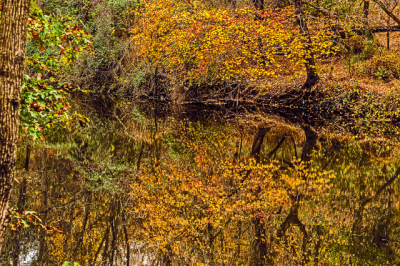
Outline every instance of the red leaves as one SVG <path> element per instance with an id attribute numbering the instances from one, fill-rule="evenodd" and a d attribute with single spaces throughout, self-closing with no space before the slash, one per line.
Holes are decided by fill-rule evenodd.
<path id="1" fill-rule="evenodd" d="M 40 36 L 35 34 L 32 32 L 31 33 L 33 38 L 37 40 L 40 40 Z"/>
<path id="2" fill-rule="evenodd" d="M 39 102 L 40 101 L 36 100 L 32 102 L 30 106 L 30 109 L 35 109 L 35 111 L 39 112 L 41 109 L 41 105 L 40 107 Z"/>
<path id="3" fill-rule="evenodd" d="M 43 225 L 42 227 L 47 231 L 55 231 L 59 233 L 63 233 L 63 232 L 59 227 L 55 227 L 47 225 Z"/>
<path id="4" fill-rule="evenodd" d="M 26 63 L 29 68 L 39 70 L 39 75 L 37 72 L 29 77 L 32 77 L 26 81 L 27 85 L 23 89 L 22 94 L 21 115 L 23 116 L 21 128 L 26 129 L 27 135 L 31 136 L 35 139 L 41 138 L 41 133 L 46 128 L 53 125 L 55 120 L 62 119 L 54 114 L 62 114 L 70 109 L 64 96 L 70 92 L 59 90 L 55 87 L 61 77 L 59 73 L 70 70 L 72 66 L 69 62 L 72 61 L 79 56 L 79 52 L 85 49 L 92 53 L 93 49 L 89 47 L 91 36 L 83 34 L 82 27 L 76 26 L 77 22 L 65 17 L 43 14 L 43 11 L 37 5 L 33 5 L 28 20 L 27 36 L 32 44 L 39 50 L 44 52 L 32 53 L 26 55 Z M 73 125 L 68 122 L 75 118 L 71 116 L 61 117 L 69 125 Z M 39 111 L 41 119 L 37 121 L 38 113 Z M 48 73 L 54 73 L 49 76 Z"/>

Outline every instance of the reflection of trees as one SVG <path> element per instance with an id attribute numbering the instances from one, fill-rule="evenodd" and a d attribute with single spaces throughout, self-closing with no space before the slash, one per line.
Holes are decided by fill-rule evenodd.
<path id="1" fill-rule="evenodd" d="M 315 129 L 305 125 L 298 128 L 271 121 L 260 126 L 240 126 L 240 134 L 234 125 L 198 124 L 174 121 L 167 125 L 158 120 L 158 133 L 154 129 L 154 120 L 144 120 L 140 123 L 121 119 L 122 127 L 108 125 L 106 130 L 88 127 L 82 132 L 60 142 L 53 139 L 44 147 L 35 146 L 28 150 L 20 148 L 19 168 L 23 168 L 26 158 L 30 158 L 29 169 L 19 175 L 13 199 L 14 206 L 37 211 L 47 224 L 59 219 L 62 234 L 35 228 L 25 228 L 7 235 L 7 245 L 2 254 L 2 262 L 13 261 L 19 255 L 36 252 L 35 265 L 53 265 L 63 261 L 77 261 L 84 265 L 141 265 L 141 261 L 148 261 L 150 265 L 184 265 L 192 261 L 216 265 L 299 265 L 309 263 L 320 265 L 328 262 L 334 265 L 362 264 L 383 265 L 387 262 L 399 263 L 397 232 L 399 228 L 398 176 L 400 172 L 398 162 L 398 146 L 384 139 L 355 140 L 350 137 L 316 133 Z M 212 222 L 196 231 L 196 241 L 179 233 L 162 249 L 150 244 L 154 236 L 142 234 L 148 220 L 137 212 L 138 202 L 132 200 L 130 185 L 135 183 L 137 170 L 155 174 L 159 166 L 177 170 L 188 169 L 187 176 L 196 170 L 195 158 L 200 150 L 204 152 L 203 178 L 220 177 L 228 195 L 232 197 L 243 195 L 241 182 L 254 180 L 247 192 L 252 198 L 246 203 L 263 202 L 246 210 L 231 210 L 241 218 L 227 214 L 219 225 Z M 265 187 L 260 181 L 268 170 L 277 189 L 290 198 L 283 204 L 268 203 L 264 197 Z M 185 213 L 196 212 L 187 209 L 169 213 L 177 218 L 185 218 Z M 244 166 L 251 156 L 263 170 Z M 237 175 L 243 181 L 235 182 L 229 179 L 228 170 Z M 199 197 L 185 208 L 201 206 Z M 190 143 L 198 145 L 201 149 L 189 148 Z"/>

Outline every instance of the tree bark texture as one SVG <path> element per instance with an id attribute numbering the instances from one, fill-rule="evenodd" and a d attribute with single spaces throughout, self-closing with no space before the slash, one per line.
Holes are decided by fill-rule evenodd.
<path id="1" fill-rule="evenodd" d="M 306 21 L 304 19 L 304 14 L 302 4 L 303 6 L 302 0 L 294 0 L 294 3 L 296 19 L 300 29 L 300 33 L 305 37 L 305 43 L 306 41 L 305 49 L 307 53 L 305 60 L 305 65 L 307 76 L 306 82 L 303 87 L 306 88 L 310 88 L 316 84 L 320 80 L 316 70 L 315 61 L 313 53 L 311 49 L 311 40 L 308 29 Z"/>
<path id="2" fill-rule="evenodd" d="M 4 237 L 9 218 L 8 206 L 14 175 L 16 156 L 18 135 L 20 108 L 20 102 L 22 81 L 24 72 L 24 64 L 26 44 L 26 34 L 29 11 L 30 0 L 3 0 L 2 5 L 0 27 L 0 251 L 4 242 Z"/>

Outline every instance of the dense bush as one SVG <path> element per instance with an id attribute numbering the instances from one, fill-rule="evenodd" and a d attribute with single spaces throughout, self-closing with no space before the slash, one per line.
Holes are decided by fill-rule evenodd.
<path id="1" fill-rule="evenodd" d="M 115 93 L 122 91 L 127 91 L 138 86 L 142 81 L 143 73 L 135 68 L 133 60 L 128 61 L 130 44 L 129 36 L 130 36 L 129 30 L 132 26 L 134 21 L 133 11 L 138 3 L 128 0 L 77 0 L 57 1 L 44 0 L 42 3 L 43 10 L 48 14 L 61 14 L 71 16 L 87 32 L 93 36 L 93 44 L 94 54 L 86 53 L 76 63 L 73 74 L 70 78 L 71 80 L 88 90 L 96 92 Z"/>
<path id="2" fill-rule="evenodd" d="M 303 35 L 294 22 L 294 14 L 292 9 L 273 10 L 266 8 L 262 10 L 254 10 L 254 7 L 239 8 L 232 10 L 205 5 L 202 1 L 193 1 L 189 3 L 184 1 L 167 0 L 163 1 L 143 1 L 143 8 L 136 13 L 137 20 L 132 30 L 132 41 L 138 51 L 138 57 L 159 68 L 176 84 L 185 83 L 202 86 L 217 83 L 223 81 L 237 81 L 242 82 L 259 80 L 267 78 L 275 78 L 286 72 L 289 62 L 295 71 L 302 69 L 308 57 L 318 58 L 332 55 L 335 51 L 332 41 L 334 33 L 321 27 L 317 21 L 309 23 L 309 38 Z"/>
<path id="3" fill-rule="evenodd" d="M 387 50 L 383 48 L 379 48 L 376 53 L 372 57 L 372 58 L 365 62 L 361 70 L 366 75 L 379 79 L 387 81 L 392 78 L 399 78 L 400 64 L 397 53 Z"/>

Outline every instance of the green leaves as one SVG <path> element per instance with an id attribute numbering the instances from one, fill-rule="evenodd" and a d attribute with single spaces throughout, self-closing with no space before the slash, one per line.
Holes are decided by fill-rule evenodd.
<path id="1" fill-rule="evenodd" d="M 73 63 L 83 50 L 92 53 L 91 46 L 91 36 L 81 28 L 77 26 L 71 18 L 48 15 L 44 15 L 43 12 L 37 5 L 33 4 L 30 12 L 30 16 L 28 26 L 28 39 L 26 61 L 26 66 L 27 72 L 25 76 L 21 98 L 21 126 L 24 131 L 34 139 L 39 139 L 44 140 L 43 134 L 45 130 L 51 127 L 57 122 L 68 123 L 71 119 L 82 120 L 82 116 L 68 115 L 68 110 L 69 106 L 66 97 L 71 89 L 80 89 L 75 86 L 67 85 L 68 74 L 72 67 Z"/>
<path id="2" fill-rule="evenodd" d="M 65 262 L 61 265 L 64 266 L 80 266 L 80 264 L 76 262 L 73 263 L 69 262 Z"/>

